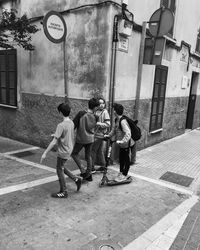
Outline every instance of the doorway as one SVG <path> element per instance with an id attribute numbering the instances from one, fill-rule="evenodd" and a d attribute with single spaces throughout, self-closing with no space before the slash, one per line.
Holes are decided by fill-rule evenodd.
<path id="1" fill-rule="evenodd" d="M 195 110 L 196 97 L 198 82 L 199 74 L 195 72 L 192 72 L 191 84 L 189 97 L 187 113 L 186 124 L 186 129 L 192 129 L 193 127 L 194 114 Z"/>

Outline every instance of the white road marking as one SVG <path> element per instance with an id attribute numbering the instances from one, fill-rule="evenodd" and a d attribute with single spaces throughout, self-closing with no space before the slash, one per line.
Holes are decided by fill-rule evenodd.
<path id="1" fill-rule="evenodd" d="M 158 185 L 171 189 L 175 190 L 182 193 L 190 195 L 193 195 L 194 193 L 193 191 L 189 190 L 176 186 L 175 185 L 166 183 L 163 181 L 158 180 L 149 178 L 141 175 L 131 173 L 130 171 L 129 174 L 129 175 L 136 178 L 152 183 Z M 116 171 L 116 168 L 114 167 L 108 167 L 111 169 Z"/>
<path id="2" fill-rule="evenodd" d="M 40 179 L 25 183 L 15 185 L 6 187 L 5 188 L 1 188 L 0 191 L 0 195 L 2 195 L 17 191 L 18 191 L 29 188 L 34 187 L 39 185 L 43 185 L 43 184 L 56 181 L 59 178 L 56 176 L 52 176 L 48 177 L 45 178 L 41 179 Z"/>
<path id="3" fill-rule="evenodd" d="M 35 146 L 33 147 L 22 149 L 17 150 L 6 152 L 5 151 L 4 155 L 9 155 L 23 152 L 34 150 L 40 149 L 41 148 Z"/>
<path id="4" fill-rule="evenodd" d="M 6 158 L 22 163 L 28 165 L 42 169 L 55 173 L 56 173 L 56 170 L 53 168 L 37 163 L 35 163 L 30 161 L 15 157 L 10 155 L 0 154 L 1 155 L 2 155 Z"/>
<path id="5" fill-rule="evenodd" d="M 191 196 L 191 197 L 183 202 L 172 211 L 165 216 L 159 221 L 150 228 L 136 239 L 123 248 L 123 250 L 153 250 L 157 249 L 164 250 L 168 250 L 172 244 L 175 239 L 192 207 L 198 202 L 199 198 L 198 196 L 194 195 Z"/>

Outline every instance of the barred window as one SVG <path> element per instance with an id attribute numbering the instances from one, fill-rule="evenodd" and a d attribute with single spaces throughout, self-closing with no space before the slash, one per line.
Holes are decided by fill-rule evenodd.
<path id="1" fill-rule="evenodd" d="M 14 49 L 12 50 L 0 50 L 0 104 L 2 104 L 12 106 L 17 106 L 17 65 L 16 50 Z"/>

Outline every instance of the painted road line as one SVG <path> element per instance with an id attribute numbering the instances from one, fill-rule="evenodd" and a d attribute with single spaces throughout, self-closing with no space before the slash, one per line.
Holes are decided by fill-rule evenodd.
<path id="1" fill-rule="evenodd" d="M 166 183 L 162 181 L 157 180 L 146 177 L 136 174 L 130 173 L 129 171 L 129 175 L 133 177 L 147 181 L 151 183 L 153 183 L 161 186 L 166 187 L 170 189 L 172 189 L 185 194 L 193 195 L 193 192 L 189 190 L 183 189 L 185 188 L 178 187 L 174 185 Z M 55 173 L 56 173 L 56 169 L 54 169 L 50 167 L 37 163 L 36 163 L 26 160 L 9 155 L 3 154 L 0 153 L 0 155 L 4 156 L 6 158 L 14 160 L 18 162 L 39 168 L 45 170 Z M 114 167 L 108 167 L 111 169 L 115 171 L 119 171 Z"/>
<path id="2" fill-rule="evenodd" d="M 141 250 L 142 245 L 142 249 L 149 250 L 157 249 L 164 250 L 168 250 L 172 244 L 177 235 L 181 228 L 189 212 L 194 205 L 198 202 L 199 198 L 198 196 L 194 195 L 188 199 L 184 201 L 178 206 L 159 221 L 144 233 L 136 239 L 123 248 L 123 250 Z"/>
<path id="3" fill-rule="evenodd" d="M 3 188 L 0 189 L 0 195 L 2 195 L 18 191 L 33 187 L 41 185 L 58 180 L 58 177 L 56 176 L 52 176 L 50 177 L 44 178 L 29 182 L 16 185 L 10 186 Z"/>
<path id="4" fill-rule="evenodd" d="M 26 189 L 33 187 L 34 187 L 48 183 L 53 182 L 57 180 L 58 180 L 57 174 L 56 176 L 52 176 L 36 180 L 25 183 L 23 183 L 11 186 L 5 187 L 0 189 L 0 195 L 2 195 L 18 191 Z M 71 172 L 76 175 L 77 174 L 81 171 L 78 170 L 73 171 Z M 67 176 L 66 178 L 68 178 Z"/>
<path id="5" fill-rule="evenodd" d="M 23 152 L 35 150 L 40 149 L 39 147 L 33 146 L 35 147 L 26 148 L 13 151 L 6 152 L 3 154 L 8 155 L 9 155 Z"/>
<path id="6" fill-rule="evenodd" d="M 158 185 L 171 189 L 175 190 L 184 194 L 193 195 L 194 193 L 193 191 L 189 190 L 176 186 L 172 184 L 169 184 L 159 180 L 153 179 L 140 175 L 131 173 L 130 171 L 129 174 L 129 175 L 136 178 L 152 183 Z M 113 170 L 118 171 L 115 167 L 108 167 Z"/>
<path id="7" fill-rule="evenodd" d="M 37 163 L 36 163 L 26 160 L 19 158 L 9 155 L 4 154 L 0 154 L 1 155 L 5 157 L 6 158 L 22 163 L 28 165 L 39 168 L 45 170 L 55 173 L 56 173 L 56 169 L 50 167 Z"/>

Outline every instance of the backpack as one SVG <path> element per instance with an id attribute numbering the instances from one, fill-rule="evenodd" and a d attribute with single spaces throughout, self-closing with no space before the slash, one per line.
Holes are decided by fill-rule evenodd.
<path id="1" fill-rule="evenodd" d="M 78 129 L 79 127 L 80 120 L 83 115 L 87 113 L 86 111 L 79 111 L 78 113 L 73 120 L 74 124 L 74 129 Z"/>
<path id="2" fill-rule="evenodd" d="M 131 132 L 131 137 L 134 141 L 138 141 L 141 137 L 142 136 L 141 133 L 141 129 L 137 126 L 138 120 L 135 120 L 135 121 L 128 117 L 124 115 L 120 118 L 119 125 L 119 127 L 122 131 L 121 122 L 124 119 L 126 119 L 130 128 Z"/>

